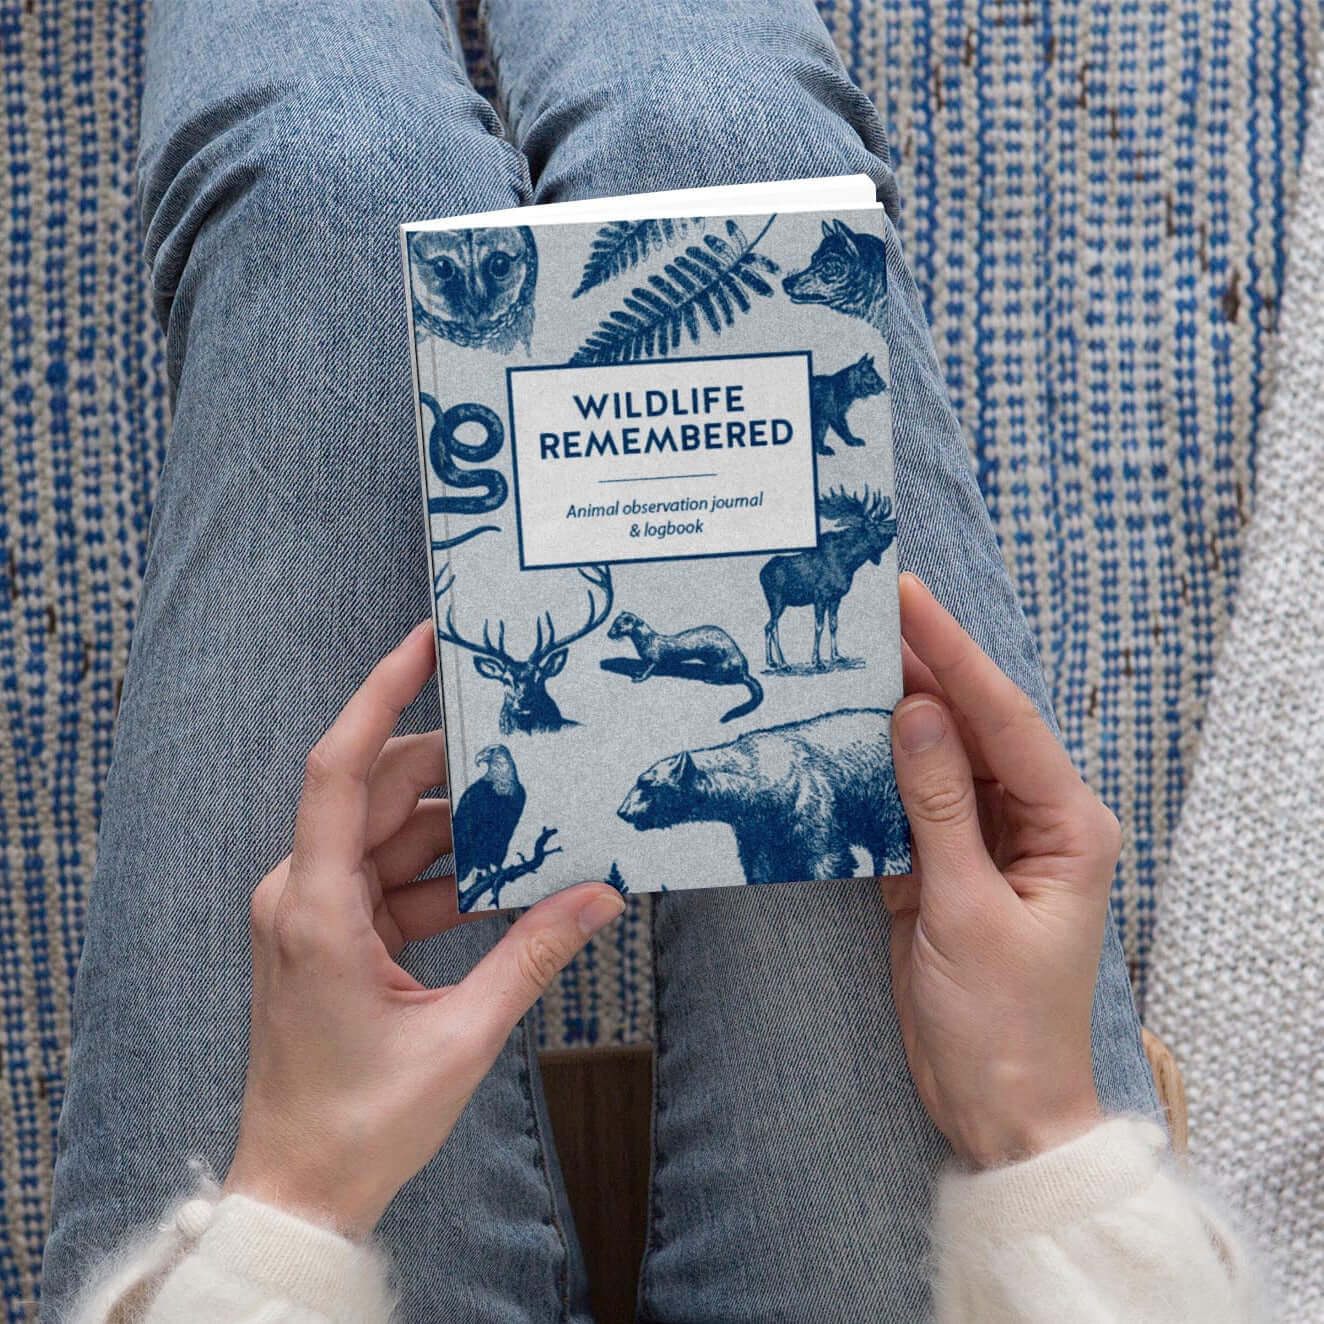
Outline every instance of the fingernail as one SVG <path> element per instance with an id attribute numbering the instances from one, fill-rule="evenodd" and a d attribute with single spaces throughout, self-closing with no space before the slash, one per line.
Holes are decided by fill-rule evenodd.
<path id="1" fill-rule="evenodd" d="M 925 701 L 908 706 L 898 716 L 897 721 L 901 746 L 908 752 L 917 753 L 929 749 L 941 741 L 946 731 L 946 717 L 937 704 Z"/>
<path id="2" fill-rule="evenodd" d="M 596 894 L 581 906 L 577 914 L 576 919 L 581 932 L 587 936 L 593 935 L 621 914 L 625 905 L 624 899 L 618 895 L 614 896 Z"/>

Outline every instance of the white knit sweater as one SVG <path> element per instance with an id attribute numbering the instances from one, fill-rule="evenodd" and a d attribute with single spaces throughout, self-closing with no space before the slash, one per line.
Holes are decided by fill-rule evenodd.
<path id="1" fill-rule="evenodd" d="M 977 1174 L 950 1171 L 939 1181 L 934 1222 L 935 1303 L 937 1324 L 1247 1324 L 1257 1318 L 1244 1252 L 1208 1206 L 1176 1172 L 1160 1129 L 1150 1121 L 1114 1117 L 1071 1143 L 1026 1161 Z M 179 1205 L 157 1231 L 106 1266 L 74 1317 L 78 1324 L 384 1324 L 394 1305 L 385 1262 L 376 1251 L 246 1197 L 211 1193 Z"/>

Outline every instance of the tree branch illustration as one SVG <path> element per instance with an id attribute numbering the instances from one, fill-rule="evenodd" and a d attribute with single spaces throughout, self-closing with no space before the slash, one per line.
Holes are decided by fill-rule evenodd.
<path id="1" fill-rule="evenodd" d="M 548 847 L 548 843 L 559 829 L 544 826 L 536 839 L 532 852 L 528 857 L 519 854 L 514 862 L 504 865 L 477 878 L 474 883 L 460 892 L 457 900 L 460 913 L 468 912 L 477 900 L 490 890 L 494 906 L 499 904 L 500 893 L 503 888 L 519 878 L 536 871 L 552 853 L 560 853 L 562 848 L 558 846 Z"/>

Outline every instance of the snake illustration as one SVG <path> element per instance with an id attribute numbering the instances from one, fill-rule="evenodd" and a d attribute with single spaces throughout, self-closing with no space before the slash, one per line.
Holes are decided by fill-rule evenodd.
<path id="1" fill-rule="evenodd" d="M 474 488 L 482 490 L 471 495 L 447 495 L 430 498 L 429 513 L 480 514 L 497 509 L 504 504 L 508 494 L 508 483 L 497 469 L 461 469 L 455 461 L 461 460 L 468 464 L 478 464 L 496 457 L 504 443 L 504 428 L 498 414 L 478 402 L 465 402 L 443 410 L 431 395 L 420 391 L 420 401 L 433 415 L 428 444 L 429 458 L 433 468 L 442 478 L 447 488 Z M 459 536 L 434 543 L 434 549 L 450 548 L 487 531 L 500 531 L 499 526 L 488 524 L 467 531 Z M 485 430 L 484 440 L 467 444 L 455 435 L 459 427 L 468 422 L 478 423 Z"/>

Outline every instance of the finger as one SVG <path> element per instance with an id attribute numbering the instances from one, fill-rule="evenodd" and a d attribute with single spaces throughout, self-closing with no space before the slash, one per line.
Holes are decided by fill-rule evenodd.
<path id="1" fill-rule="evenodd" d="M 907 641 L 903 638 L 901 643 L 903 670 L 903 687 L 906 694 L 921 692 L 928 693 L 940 698 L 945 698 L 941 686 L 929 668 L 917 655 Z"/>
<path id="2" fill-rule="evenodd" d="M 999 783 L 975 778 L 975 787 L 981 832 L 987 852 L 1000 870 L 1004 865 L 1002 839 L 1004 822 L 1002 805 L 1003 799 L 1003 789 Z"/>
<path id="3" fill-rule="evenodd" d="M 977 781 L 992 780 L 987 763 L 978 749 L 973 735 L 962 715 L 954 710 L 941 685 L 928 667 L 915 653 L 908 643 L 902 639 L 903 681 L 905 694 L 924 693 L 933 695 L 945 703 L 950 714 L 956 722 L 959 734 L 972 766 L 972 772 Z"/>
<path id="4" fill-rule="evenodd" d="M 432 671 L 434 659 L 431 623 L 422 621 L 397 647 L 376 664 L 368 678 L 348 702 L 337 719 L 309 753 L 302 796 L 296 818 L 293 856 L 303 867 L 294 871 L 297 876 L 348 877 L 364 855 L 367 808 L 367 777 L 406 705 L 415 697 Z"/>
<path id="5" fill-rule="evenodd" d="M 426 791 L 446 784 L 445 734 L 442 730 L 395 737 L 387 741 L 368 778 L 369 791 L 365 843 L 367 849 L 374 850 L 400 829 L 409 819 L 420 796 Z"/>
<path id="6" fill-rule="evenodd" d="M 420 941 L 443 932 L 471 918 L 459 915 L 454 875 L 420 880 L 394 888 L 385 894 L 374 918 L 374 924 L 393 958 L 405 943 Z"/>
<path id="7" fill-rule="evenodd" d="M 601 883 L 586 883 L 558 892 L 528 909 L 453 992 L 462 1012 L 456 1011 L 454 1000 L 448 1015 L 464 1015 L 484 1053 L 494 1058 L 516 1025 L 561 971 L 594 934 L 621 914 L 625 900 L 613 889 Z"/>
<path id="8" fill-rule="evenodd" d="M 970 765 L 946 706 L 930 695 L 909 696 L 898 705 L 892 718 L 893 756 L 896 780 L 911 828 L 912 846 L 924 884 L 921 896 L 943 900 L 943 894 L 967 888 L 971 877 L 988 870 L 989 862 L 980 827 L 977 798 Z"/>
<path id="9" fill-rule="evenodd" d="M 418 801 L 405 823 L 388 839 L 380 844 L 372 854 L 384 890 L 409 883 L 452 849 L 451 815 L 449 802 L 442 799 L 426 798 Z"/>
<path id="10" fill-rule="evenodd" d="M 900 580 L 902 627 L 907 642 L 941 685 L 949 704 L 963 719 L 991 777 L 1025 805 L 1061 806 L 1078 794 L 1082 784 L 1068 756 L 1026 696 L 974 642 L 955 619 L 913 574 L 905 573 Z"/>
<path id="11" fill-rule="evenodd" d="M 884 901 L 887 908 L 894 917 L 900 913 L 918 909 L 921 885 L 917 871 L 909 874 L 886 877 L 880 880 Z"/>

